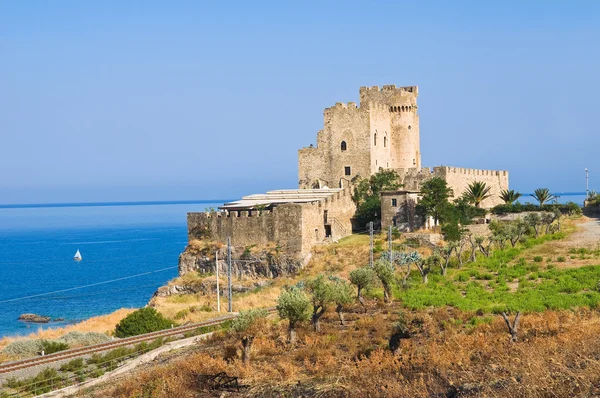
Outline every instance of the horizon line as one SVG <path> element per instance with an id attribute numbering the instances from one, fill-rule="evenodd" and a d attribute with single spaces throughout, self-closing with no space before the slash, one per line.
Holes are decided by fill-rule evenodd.
<path id="1" fill-rule="evenodd" d="M 124 201 L 102 202 L 75 202 L 39 203 L 21 204 L 17 203 L 9 204 L 0 204 L 0 209 L 14 209 L 37 208 L 55 208 L 78 207 L 89 207 L 132 206 L 159 205 L 197 204 L 218 203 L 226 203 L 236 200 L 234 199 L 201 199 L 197 200 L 171 200 L 143 201 Z M 559 196 L 577 196 L 586 195 L 586 192 L 557 192 L 552 195 Z M 533 195 L 530 193 L 523 193 L 523 196 L 528 196 Z"/>
<path id="2" fill-rule="evenodd" d="M 12 204 L 0 204 L 0 209 L 14 209 L 37 208 L 55 208 L 78 207 L 94 207 L 127 206 L 163 205 L 194 204 L 225 203 L 233 200 L 211 199 L 203 199 L 201 200 L 186 200 L 156 201 L 125 201 L 103 202 L 74 202 L 50 203 Z"/>

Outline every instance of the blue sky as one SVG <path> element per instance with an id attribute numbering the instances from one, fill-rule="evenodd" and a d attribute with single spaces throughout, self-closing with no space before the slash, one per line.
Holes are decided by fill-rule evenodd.
<path id="1" fill-rule="evenodd" d="M 389 84 L 419 86 L 422 164 L 509 170 L 511 188 L 526 192 L 542 186 L 555 191 L 584 191 L 586 166 L 590 169 L 590 188 L 600 188 L 600 133 L 597 120 L 600 90 L 600 1 L 534 1 L 312 2 L 80 1 L 15 1 L 0 2 L 0 203 L 28 202 L 231 198 L 268 189 L 293 188 L 297 183 L 297 149 L 315 142 L 317 131 L 322 128 L 322 111 L 336 102 L 358 101 L 358 87 Z"/>

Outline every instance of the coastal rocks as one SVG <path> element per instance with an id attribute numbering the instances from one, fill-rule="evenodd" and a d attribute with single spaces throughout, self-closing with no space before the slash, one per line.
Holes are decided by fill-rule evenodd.
<path id="1" fill-rule="evenodd" d="M 51 321 L 51 317 L 38 315 L 36 314 L 31 313 L 27 313 L 19 316 L 18 320 L 26 322 L 39 323 L 47 323 Z"/>
<path id="2" fill-rule="evenodd" d="M 232 273 L 236 278 L 249 279 L 275 278 L 283 276 L 293 275 L 301 269 L 305 262 L 301 259 L 296 258 L 282 254 L 276 253 L 268 249 L 256 249 L 248 248 L 240 255 L 233 254 L 232 265 Z M 179 257 L 179 275 L 182 276 L 191 272 L 198 272 L 202 274 L 210 274 L 215 272 L 215 263 L 214 254 L 212 257 L 206 254 L 186 249 Z M 223 275 L 227 274 L 226 252 L 219 253 L 219 272 Z"/>

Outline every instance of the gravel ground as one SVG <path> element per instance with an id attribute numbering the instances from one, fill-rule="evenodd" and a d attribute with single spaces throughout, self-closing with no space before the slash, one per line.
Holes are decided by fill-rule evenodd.
<path id="1" fill-rule="evenodd" d="M 598 245 L 600 244 L 600 219 L 596 218 L 588 218 L 588 221 L 586 221 L 577 225 L 577 231 L 572 234 L 566 239 L 557 243 L 561 246 L 568 247 L 585 247 L 594 249 Z"/>

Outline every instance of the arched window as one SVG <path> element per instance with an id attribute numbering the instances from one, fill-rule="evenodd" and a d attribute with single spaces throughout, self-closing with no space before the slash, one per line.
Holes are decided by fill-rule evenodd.
<path id="1" fill-rule="evenodd" d="M 378 145 L 377 144 L 377 133 L 375 133 L 374 136 L 374 146 Z"/>
<path id="2" fill-rule="evenodd" d="M 342 141 L 341 144 L 341 151 L 346 151 L 347 149 L 347 143 L 344 141 Z"/>
<path id="3" fill-rule="evenodd" d="M 385 148 L 387 145 L 387 137 L 384 136 L 384 139 L 383 142 Z"/>

